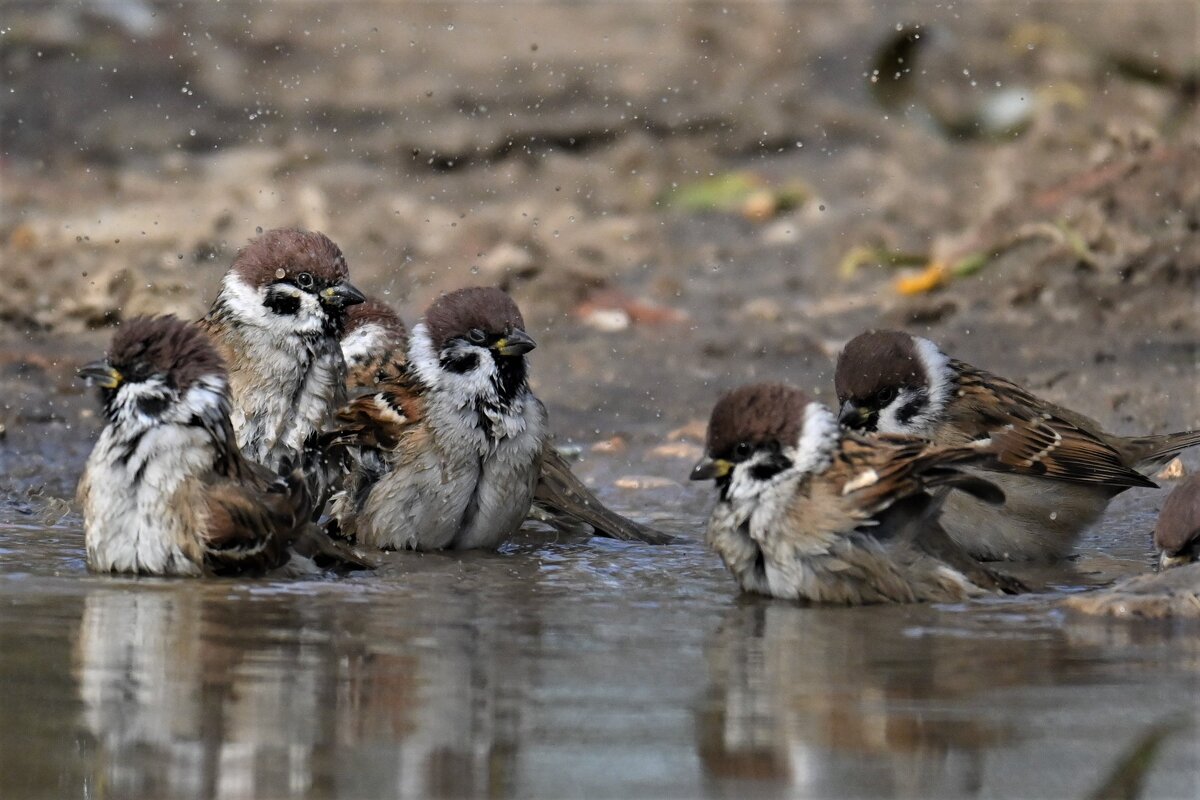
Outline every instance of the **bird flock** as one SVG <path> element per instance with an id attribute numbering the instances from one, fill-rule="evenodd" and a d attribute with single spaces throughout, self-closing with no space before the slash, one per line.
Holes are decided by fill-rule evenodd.
<path id="1" fill-rule="evenodd" d="M 137 317 L 121 323 L 103 360 L 82 367 L 79 374 L 98 389 L 105 423 L 78 484 L 90 570 L 156 575 L 299 575 L 373 568 L 370 551 L 496 549 L 531 518 L 568 530 L 652 544 L 671 544 L 672 538 L 606 508 L 575 476 L 550 441 L 546 408 L 529 387 L 527 355 L 536 345 L 513 298 L 495 287 L 470 287 L 440 295 L 411 329 L 386 305 L 353 287 L 342 250 L 322 233 L 283 228 L 262 233 L 238 252 L 206 317 L 193 323 L 171 316 Z M 836 412 L 782 382 L 744 385 L 718 398 L 710 414 L 704 456 L 689 477 L 713 482 L 717 498 L 704 536 L 744 592 L 819 603 L 850 604 L 950 601 L 1027 591 L 1023 582 L 1003 572 L 1003 562 L 1062 559 L 1121 491 L 1156 485 L 1146 476 L 1200 439 L 1200 431 L 1137 437 L 1110 435 L 1091 419 L 1038 398 L 1016 384 L 948 356 L 929 340 L 897 331 L 869 331 L 847 343 L 835 372 Z M 1181 484 L 1163 506 L 1155 536 L 1162 569 L 1192 562 L 1200 548 L 1200 479 Z"/>

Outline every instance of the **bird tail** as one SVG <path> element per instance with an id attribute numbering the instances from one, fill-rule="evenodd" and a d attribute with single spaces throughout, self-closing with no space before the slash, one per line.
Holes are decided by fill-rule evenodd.
<path id="1" fill-rule="evenodd" d="M 1128 462 L 1133 463 L 1138 470 L 1145 472 L 1161 466 L 1184 450 L 1200 444 L 1200 430 L 1190 430 L 1172 433 L 1137 437 L 1123 438 L 1121 448 L 1128 457 Z"/>
<path id="2" fill-rule="evenodd" d="M 666 544 L 673 541 L 674 537 L 642 525 L 626 518 L 609 509 L 573 474 L 564 458 L 548 442 L 543 448 L 541 473 L 534 497 L 535 510 L 541 511 L 540 518 L 557 528 L 570 528 L 572 522 L 582 522 L 591 527 L 595 536 L 654 544 Z"/>
<path id="3" fill-rule="evenodd" d="M 296 552 L 310 559 L 322 570 L 345 571 L 375 568 L 375 564 L 358 553 L 348 545 L 331 539 L 314 520 L 324 502 L 313 497 L 313 474 L 300 467 L 284 464 L 286 471 L 281 477 L 286 488 L 295 525 L 289 537 L 289 543 Z"/>
<path id="4" fill-rule="evenodd" d="M 376 565 L 370 560 L 358 553 L 346 543 L 332 539 L 316 523 L 308 522 L 299 533 L 293 545 L 296 552 L 312 560 L 320 569 L 341 572 L 376 569 Z"/>

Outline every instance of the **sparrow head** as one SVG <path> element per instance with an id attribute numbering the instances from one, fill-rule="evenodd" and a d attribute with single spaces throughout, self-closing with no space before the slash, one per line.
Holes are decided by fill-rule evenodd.
<path id="1" fill-rule="evenodd" d="M 535 348 L 534 340 L 525 332 L 522 315 L 511 297 L 499 289 L 487 287 L 472 287 L 439 296 L 426 311 L 423 321 L 414 328 L 409 357 L 422 379 L 434 385 L 462 390 L 465 398 L 491 398 L 503 407 L 526 385 L 527 373 L 525 354 Z"/>
<path id="2" fill-rule="evenodd" d="M 225 364 L 205 333 L 190 323 L 169 315 L 154 317 L 135 317 L 123 323 L 114 336 L 106 359 L 85 366 L 78 371 L 80 376 L 99 388 L 105 415 L 109 423 L 141 430 L 166 422 L 190 423 L 197 415 L 207 421 L 229 413 L 229 399 Z"/>
<path id="3" fill-rule="evenodd" d="M 841 407 L 839 422 L 856 430 L 924 436 L 929 434 L 950 397 L 954 380 L 948 357 L 931 341 L 902 332 L 882 330 L 863 333 L 849 342 L 839 356 L 835 373 L 835 387 Z"/>
<path id="4" fill-rule="evenodd" d="M 344 327 L 347 307 L 364 302 L 365 296 L 349 282 L 346 261 L 339 247 L 322 233 L 291 229 L 274 229 L 254 239 L 240 251 L 224 280 L 219 301 L 238 322 L 268 329 L 281 334 L 338 334 Z"/>
<path id="5" fill-rule="evenodd" d="M 781 475 L 814 473 L 821 472 L 829 465 L 832 452 L 839 440 L 839 429 L 832 413 L 822 405 L 809 399 L 803 391 L 781 384 L 761 383 L 740 387 L 721 397 L 713 409 L 708 426 L 705 457 L 696 464 L 690 475 L 691 480 L 715 480 L 724 499 L 754 497 Z"/>
<path id="6" fill-rule="evenodd" d="M 352 388 L 359 388 L 373 385 L 396 376 L 405 359 L 408 331 L 400 317 L 390 306 L 374 298 L 369 299 L 348 309 L 345 326 L 340 342 L 343 356 L 348 368 L 347 383 Z"/>
<path id="7" fill-rule="evenodd" d="M 402 343 L 407 339 L 408 330 L 398 313 L 390 306 L 378 299 L 368 297 L 361 303 L 347 309 L 345 328 L 343 334 L 343 342 L 349 340 L 352 335 L 366 333 L 377 343 L 385 341 L 390 344 Z"/>
<path id="8" fill-rule="evenodd" d="M 1200 560 L 1200 475 L 1191 475 L 1170 493 L 1160 511 L 1154 535 L 1155 546 L 1160 550 L 1160 568 L 1174 567 Z"/>

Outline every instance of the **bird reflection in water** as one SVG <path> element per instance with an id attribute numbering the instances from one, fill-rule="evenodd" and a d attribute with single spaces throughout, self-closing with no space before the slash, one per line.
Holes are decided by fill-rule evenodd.
<path id="1" fill-rule="evenodd" d="M 492 647 L 495 643 L 457 625 L 425 632 L 428 642 L 383 615 L 365 616 L 351 606 L 319 603 L 299 594 L 255 596 L 220 582 L 188 582 L 170 585 L 98 590 L 88 594 L 75 648 L 75 669 L 91 753 L 87 797 L 164 796 L 183 798 L 334 796 L 419 796 L 476 794 L 504 785 L 517 751 L 500 733 L 516 728 L 517 719 L 497 707 L 495 676 L 486 673 L 489 654 L 462 654 L 462 648 Z M 379 625 L 389 625 L 387 645 L 376 651 L 364 643 L 380 641 Z"/>
<path id="2" fill-rule="evenodd" d="M 1008 725 L 988 712 L 984 699 L 972 710 L 972 693 L 1009 682 L 1002 666 L 986 676 L 967 673 L 989 657 L 978 648 L 996 648 L 991 663 L 1002 665 L 1004 641 L 963 643 L 953 638 L 931 637 L 923 656 L 914 660 L 912 646 L 889 655 L 887 642 L 901 636 L 903 611 L 887 610 L 890 620 L 879 620 L 882 609 L 809 608 L 748 598 L 729 610 L 708 646 L 710 688 L 696 720 L 697 745 L 710 791 L 718 796 L 773 795 L 877 795 L 926 797 L 933 793 L 968 795 L 980 792 L 985 750 L 1013 737 Z M 880 636 L 863 636 L 856 626 L 881 624 Z M 944 711 L 952 697 L 955 713 Z"/>

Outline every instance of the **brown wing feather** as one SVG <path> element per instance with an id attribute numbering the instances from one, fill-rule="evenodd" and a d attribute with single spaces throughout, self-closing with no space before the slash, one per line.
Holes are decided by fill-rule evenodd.
<path id="1" fill-rule="evenodd" d="M 355 398 L 337 413 L 337 427 L 334 433 L 335 440 L 343 445 L 350 445 L 386 450 L 396 450 L 409 434 L 411 429 L 424 418 L 424 402 L 415 386 L 405 373 L 381 385 L 381 390 Z"/>
<path id="2" fill-rule="evenodd" d="M 382 351 L 360 364 L 348 365 L 347 386 L 352 391 L 372 388 L 397 382 L 404 373 L 407 361 L 405 348 L 406 340 L 401 338 L 396 340 L 391 348 Z"/>
<path id="3" fill-rule="evenodd" d="M 1042 400 L 1009 381 L 960 362 L 952 362 L 959 376 L 958 397 L 953 406 L 959 409 L 955 427 L 977 431 L 980 438 L 990 435 L 997 461 L 1010 471 L 1084 484 L 1109 486 L 1116 490 L 1138 486 L 1152 487 L 1156 485 L 1127 464 L 1120 453 L 1108 443 L 1098 425 L 1085 417 Z"/>
<path id="4" fill-rule="evenodd" d="M 647 527 L 626 518 L 608 508 L 574 475 L 566 461 L 548 441 L 543 445 L 541 467 L 534 499 L 535 504 L 551 513 L 584 522 L 593 528 L 595 535 L 627 541 L 638 541 L 651 544 L 667 544 L 673 541 L 674 537 Z"/>
<path id="5" fill-rule="evenodd" d="M 867 438 L 848 433 L 843 438 L 831 469 L 832 484 L 842 487 L 843 496 L 854 494 L 852 505 L 863 510 L 866 516 L 872 516 L 898 500 L 923 491 L 962 483 L 968 486 L 978 480 L 959 471 L 955 467 L 990 463 L 995 455 L 988 449 L 975 446 L 953 447 L 930 446 L 924 439 L 891 435 L 878 435 Z"/>
<path id="6" fill-rule="evenodd" d="M 283 565 L 288 559 L 288 547 L 307 522 L 307 513 L 301 513 L 303 505 L 297 502 L 296 492 L 263 492 L 259 487 L 214 475 L 205 492 L 208 522 L 201 543 L 206 568 L 217 574 L 261 573 Z"/>

